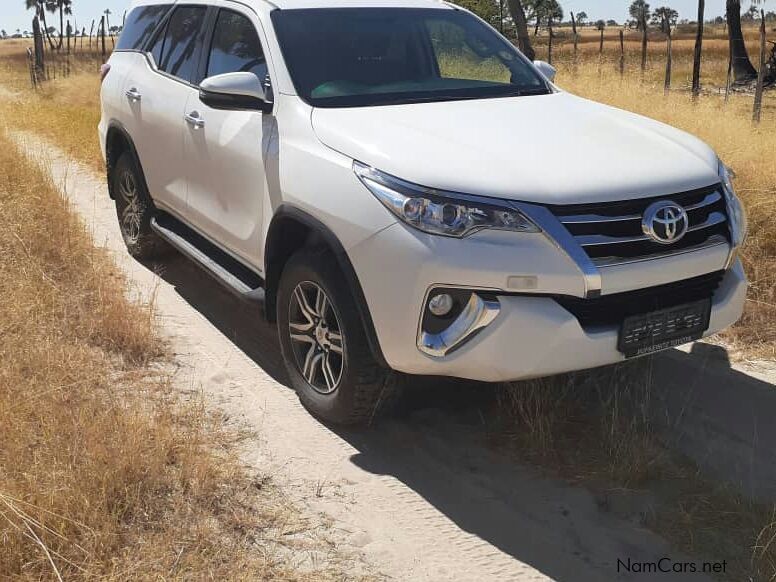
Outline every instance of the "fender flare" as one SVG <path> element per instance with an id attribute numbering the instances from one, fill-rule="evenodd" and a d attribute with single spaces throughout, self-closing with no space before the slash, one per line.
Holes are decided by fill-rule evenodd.
<path id="1" fill-rule="evenodd" d="M 277 290 L 283 265 L 274 260 L 277 254 L 275 250 L 280 243 L 280 226 L 284 219 L 290 219 L 302 224 L 309 229 L 314 237 L 319 237 L 332 251 L 355 301 L 356 307 L 363 325 L 369 348 L 376 361 L 385 368 L 390 368 L 382 352 L 368 305 L 356 273 L 347 253 L 337 236 L 321 221 L 295 206 L 281 204 L 275 213 L 270 224 L 266 238 L 265 257 L 265 313 L 268 319 L 274 320 L 275 314 Z"/>
<path id="2" fill-rule="evenodd" d="M 125 127 L 122 123 L 116 120 L 112 120 L 108 125 L 108 129 L 106 133 L 105 153 L 106 167 L 109 195 L 111 199 L 115 199 L 115 195 L 113 191 L 112 181 L 110 177 L 113 166 L 117 160 L 111 158 L 109 146 L 111 135 L 116 132 L 120 134 L 128 146 L 128 150 L 135 159 L 147 192 L 150 194 L 140 159 L 134 141 Z"/>

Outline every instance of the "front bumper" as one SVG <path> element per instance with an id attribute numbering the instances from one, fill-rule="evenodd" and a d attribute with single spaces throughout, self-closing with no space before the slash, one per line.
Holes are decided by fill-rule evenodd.
<path id="1" fill-rule="evenodd" d="M 618 329 L 614 327 L 586 331 L 572 314 L 547 295 L 585 296 L 585 283 L 577 265 L 544 236 L 501 232 L 484 232 L 464 240 L 428 236 L 396 224 L 351 249 L 349 254 L 363 289 L 384 357 L 393 370 L 414 374 L 446 376 L 493 382 L 534 378 L 621 362 L 625 358 L 617 349 Z M 420 317 L 429 288 L 439 286 L 486 290 L 498 296 L 501 312 L 488 326 L 459 349 L 442 357 L 422 352 L 417 345 Z M 727 263 L 729 248 L 724 246 L 667 258 L 615 267 L 602 272 L 603 295 L 669 283 L 721 270 Z M 734 324 L 742 314 L 746 294 L 746 279 L 739 261 L 727 272 L 713 299 L 711 324 L 707 336 Z M 510 288 L 511 281 L 535 280 L 535 287 L 528 291 Z"/>

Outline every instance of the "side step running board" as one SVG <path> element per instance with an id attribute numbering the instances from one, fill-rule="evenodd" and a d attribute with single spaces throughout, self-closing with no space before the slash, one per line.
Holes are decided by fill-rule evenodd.
<path id="1" fill-rule="evenodd" d="M 250 301 L 264 301 L 263 279 L 259 275 L 217 247 L 177 219 L 166 213 L 161 213 L 151 219 L 151 226 L 155 232 L 177 250 L 192 260 L 226 287 L 240 297 Z"/>

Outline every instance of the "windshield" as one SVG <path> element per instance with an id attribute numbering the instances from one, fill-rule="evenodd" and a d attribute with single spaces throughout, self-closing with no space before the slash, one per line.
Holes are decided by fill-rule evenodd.
<path id="1" fill-rule="evenodd" d="M 294 9 L 273 11 L 272 18 L 285 60 L 298 94 L 307 102 L 318 107 L 346 107 L 545 94 L 550 92 L 548 85 L 511 44 L 476 18 L 465 12 L 449 9 L 373 8 L 345 8 L 341 9 Z"/>

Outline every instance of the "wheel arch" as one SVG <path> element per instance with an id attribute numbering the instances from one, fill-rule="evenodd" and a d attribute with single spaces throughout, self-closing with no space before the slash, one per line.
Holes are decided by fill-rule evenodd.
<path id="1" fill-rule="evenodd" d="M 319 220 L 299 208 L 287 205 L 281 205 L 274 215 L 268 230 L 265 247 L 265 315 L 269 321 L 276 321 L 276 312 L 277 290 L 284 266 L 290 257 L 301 248 L 319 247 L 328 248 L 334 256 L 354 299 L 366 335 L 370 350 L 378 363 L 385 368 L 389 367 L 383 355 L 375 330 L 373 321 L 361 286 L 354 268 L 343 246 L 335 234 Z"/>
<path id="2" fill-rule="evenodd" d="M 147 184 L 136 148 L 134 142 L 126 128 L 120 122 L 113 120 L 109 125 L 106 134 L 105 147 L 106 173 L 108 184 L 109 195 L 111 199 L 115 199 L 115 193 L 113 192 L 112 173 L 117 162 L 122 155 L 127 152 L 131 153 L 135 160 L 142 179 L 147 190 Z"/>

